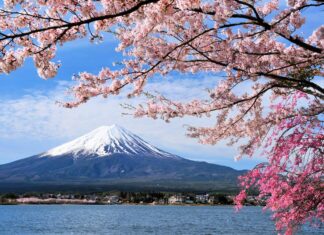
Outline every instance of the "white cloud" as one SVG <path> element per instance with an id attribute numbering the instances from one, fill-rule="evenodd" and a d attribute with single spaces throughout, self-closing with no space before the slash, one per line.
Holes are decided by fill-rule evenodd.
<path id="1" fill-rule="evenodd" d="M 0 159 L 3 152 L 4 153 L 12 154 L 12 160 L 19 158 L 12 151 L 12 143 L 7 150 L 3 143 L 13 142 L 21 143 L 23 138 L 28 138 L 28 142 L 38 144 L 31 147 L 21 144 L 22 148 L 19 151 L 21 157 L 27 157 L 22 154 L 24 148 L 28 154 L 36 154 L 56 145 L 75 138 L 96 128 L 103 125 L 110 125 L 114 123 L 121 125 L 142 137 L 149 142 L 161 148 L 176 154 L 192 159 L 230 165 L 236 168 L 244 168 L 253 166 L 255 162 L 234 163 L 233 159 L 236 154 L 235 148 L 227 147 L 224 142 L 214 146 L 208 146 L 197 143 L 197 140 L 186 137 L 184 124 L 200 126 L 213 125 L 214 120 L 211 118 L 192 118 L 176 119 L 169 123 L 159 120 L 153 120 L 146 118 L 136 119 L 121 114 L 126 111 L 119 105 L 122 103 L 138 103 L 138 99 L 127 99 L 123 96 L 109 97 L 108 99 L 98 98 L 92 100 L 86 104 L 74 109 L 66 109 L 56 104 L 55 101 L 64 99 L 64 88 L 67 84 L 59 83 L 56 89 L 48 93 L 38 92 L 32 92 L 28 95 L 20 98 L 8 100 L 0 100 Z M 146 87 L 151 91 L 157 90 L 167 96 L 179 99 L 187 98 L 202 97 L 206 95 L 205 88 L 212 88 L 218 80 L 205 77 L 199 77 L 199 79 L 181 79 L 169 78 L 168 81 L 155 80 Z M 10 161 L 7 155 L 6 161 Z"/>

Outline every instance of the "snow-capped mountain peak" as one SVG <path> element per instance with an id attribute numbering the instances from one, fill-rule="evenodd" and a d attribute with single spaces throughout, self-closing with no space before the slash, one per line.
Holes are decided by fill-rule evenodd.
<path id="1" fill-rule="evenodd" d="M 96 129 L 76 139 L 52 149 L 48 151 L 41 155 L 41 157 L 52 157 L 66 155 L 73 155 L 74 157 L 85 156 L 97 156 L 102 157 L 107 156 L 118 153 L 120 154 L 139 155 L 150 155 L 156 157 L 168 157 L 177 158 L 176 156 L 163 151 L 151 145 L 136 135 L 122 127 L 117 125 L 112 125 L 110 126 L 103 126 Z"/>

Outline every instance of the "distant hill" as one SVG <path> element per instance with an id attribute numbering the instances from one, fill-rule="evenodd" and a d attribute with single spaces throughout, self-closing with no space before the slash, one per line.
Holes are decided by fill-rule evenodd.
<path id="1" fill-rule="evenodd" d="M 40 154 L 0 166 L 0 191 L 46 191 L 57 190 L 74 191 L 91 190 L 95 191 L 114 190 L 161 190 L 184 191 L 211 191 L 216 190 L 231 191 L 236 189 L 237 177 L 245 172 L 236 170 L 229 167 L 213 164 L 188 160 L 161 150 L 151 145 L 136 135 L 117 125 L 101 127 L 72 141 Z"/>

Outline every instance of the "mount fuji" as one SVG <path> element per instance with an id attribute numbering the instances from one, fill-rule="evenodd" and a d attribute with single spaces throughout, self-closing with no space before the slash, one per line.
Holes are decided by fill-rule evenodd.
<path id="1" fill-rule="evenodd" d="M 65 155 L 70 155 L 74 158 L 87 157 L 107 157 L 111 156 L 115 154 L 125 154 L 131 156 L 141 156 L 145 155 L 157 158 L 180 158 L 176 156 L 163 151 L 151 145 L 136 135 L 121 127 L 117 125 L 110 126 L 103 126 L 98 128 L 91 132 L 72 141 L 52 149 L 45 153 L 39 157 L 55 157 Z"/>
<path id="2" fill-rule="evenodd" d="M 88 190 L 92 191 L 99 190 L 111 190 L 115 189 L 124 190 L 188 190 L 192 191 L 207 190 L 218 190 L 227 191 L 236 189 L 237 177 L 245 172 L 236 170 L 229 167 L 203 162 L 192 161 L 161 150 L 145 141 L 138 136 L 117 125 L 100 127 L 76 139 L 37 155 L 0 166 L 0 191 L 24 191 L 75 190 Z"/>

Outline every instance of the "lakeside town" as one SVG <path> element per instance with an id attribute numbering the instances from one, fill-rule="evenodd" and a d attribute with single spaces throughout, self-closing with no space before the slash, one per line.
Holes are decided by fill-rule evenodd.
<path id="1" fill-rule="evenodd" d="M 117 192 L 115 193 L 103 193 L 83 194 L 75 193 L 77 194 L 67 193 L 37 193 L 15 194 L 12 193 L 0 195 L 0 204 L 3 205 L 30 204 L 65 204 L 106 205 L 130 204 L 149 205 L 234 205 L 234 196 L 232 195 L 219 194 L 215 193 L 211 194 L 207 193 L 202 194 L 186 193 L 160 193 L 162 192 L 154 193 L 132 192 Z M 261 206 L 265 204 L 265 200 L 260 199 L 256 196 L 248 196 L 244 205 L 251 206 Z"/>

